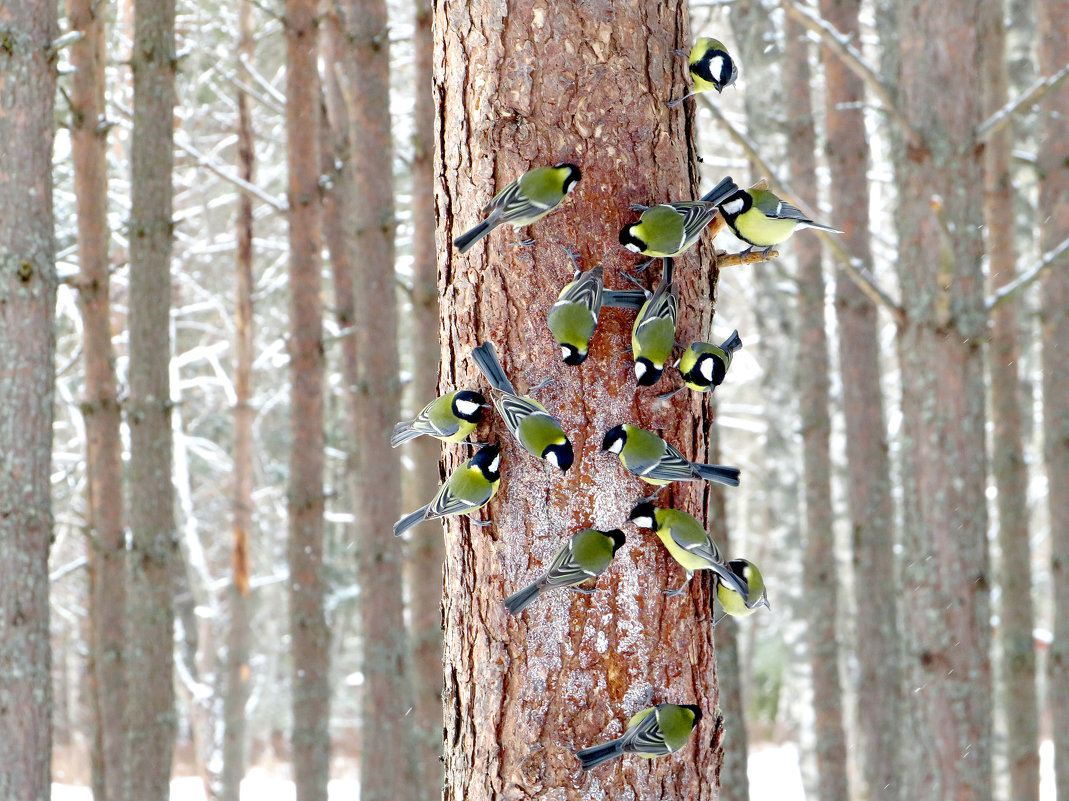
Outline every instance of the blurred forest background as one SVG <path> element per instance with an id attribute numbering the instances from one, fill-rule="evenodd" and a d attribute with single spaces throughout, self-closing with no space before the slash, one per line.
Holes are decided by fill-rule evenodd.
<path id="1" fill-rule="evenodd" d="M 247 772 L 246 798 L 269 797 L 297 760 L 325 758 L 290 744 L 318 736 L 293 721 L 327 709 L 332 797 L 355 797 L 369 741 L 386 741 L 376 768 L 403 771 L 398 742 L 415 743 L 417 799 L 438 797 L 441 724 L 440 548 L 433 525 L 416 530 L 403 551 L 360 554 L 361 498 L 402 493 L 406 510 L 425 502 L 436 487 L 438 444 L 390 452 L 380 418 L 400 387 L 403 413 L 415 413 L 436 391 L 438 323 L 432 192 L 431 4 L 350 0 L 344 8 L 302 1 L 179 2 L 169 23 L 167 3 L 70 1 L 58 11 L 53 179 L 58 280 L 51 491 L 56 525 L 49 559 L 55 783 L 91 787 L 97 798 L 159 799 L 158 786 L 124 795 L 112 781 L 121 769 L 151 775 L 159 765 L 126 765 L 113 738 L 126 727 L 174 748 L 173 773 L 210 798 L 231 798 Z M 937 11 L 915 25 L 940 40 L 926 48 L 903 34 L 919 4 L 887 0 L 693 0 L 690 32 L 722 39 L 741 69 L 736 88 L 690 100 L 703 186 L 730 174 L 742 185 L 758 180 L 846 233 L 837 238 L 802 232 L 779 248 L 780 258 L 721 270 L 714 340 L 737 328 L 745 343 L 716 399 L 722 461 L 743 467 L 743 486 L 727 495 L 723 531 L 763 569 L 773 610 L 716 630 L 722 693 L 741 702 L 746 727 L 727 726 L 721 798 L 905 799 L 903 776 L 927 759 L 980 763 L 958 798 L 1037 799 L 1054 799 L 1056 750 L 1062 798 L 1069 798 L 1069 239 L 1069 12 L 1063 0 L 948 2 L 946 27 L 927 28 Z M 300 114 L 323 114 L 323 157 L 307 189 L 323 203 L 323 326 L 322 447 L 291 427 L 291 415 L 315 425 L 318 412 L 291 404 L 292 361 L 304 354 L 290 248 L 320 247 L 288 227 L 287 197 L 299 197 L 286 137 L 302 130 L 291 100 L 302 89 Z M 403 714 L 385 731 L 366 732 L 365 653 L 371 648 L 396 660 Z M 926 129 L 943 125 L 941 105 L 982 121 L 970 142 L 984 173 L 974 173 Z M 321 453 L 325 494 L 315 522 L 291 520 L 300 458 Z M 166 34 L 174 24 L 174 143 L 149 139 L 154 121 L 167 121 Z M 131 615 L 149 643 L 124 654 L 128 680 L 110 673 Z M 178 549 L 162 558 L 151 543 L 172 513 Z M 933 77 L 963 48 L 976 57 L 951 83 Z M 910 701 L 946 678 L 951 690 L 918 716 Z M 318 51 L 302 52 L 294 28 L 318 18 Z M 173 602 L 174 718 L 166 681 Z M 364 801 L 396 797 L 373 780 L 364 775 Z M 294 693 L 294 676 L 321 674 L 322 684 Z M 380 171 L 349 174 L 357 150 Z M 733 254 L 745 246 L 722 232 L 716 246 Z M 161 469 L 173 478 L 173 511 L 159 481 Z M 158 183 L 161 163 L 173 178 L 173 196 Z M 918 175 L 927 147 L 937 167 Z M 168 426 L 174 453 L 157 446 Z M 342 185 L 359 209 L 342 209 Z M 366 590 L 385 576 L 392 591 Z M 961 193 L 938 187 L 951 174 Z"/>

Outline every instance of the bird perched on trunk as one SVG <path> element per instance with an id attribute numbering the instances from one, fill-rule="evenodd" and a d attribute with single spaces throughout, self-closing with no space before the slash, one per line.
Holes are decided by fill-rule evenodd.
<path id="1" fill-rule="evenodd" d="M 765 255 L 777 245 L 788 239 L 795 230 L 810 228 L 836 233 L 843 233 L 829 226 L 815 222 L 807 217 L 796 207 L 767 190 L 745 190 L 740 188 L 720 203 L 720 211 L 727 225 L 738 238 L 748 243 L 749 247 L 742 253 L 748 253 L 755 247 L 762 248 Z"/>
<path id="2" fill-rule="evenodd" d="M 724 614 L 717 617 L 714 611 L 713 626 L 717 625 L 726 614 L 735 617 L 744 617 L 753 614 L 758 607 L 770 608 L 762 575 L 754 564 L 744 559 L 738 559 L 728 562 L 727 566 L 739 581 L 726 583 L 718 574 L 715 596 Z"/>
<path id="3" fill-rule="evenodd" d="M 678 314 L 678 303 L 673 282 L 674 272 L 674 259 L 666 259 L 662 276 L 654 292 L 647 294 L 647 299 L 636 317 L 632 331 L 632 352 L 637 383 L 641 386 L 652 386 L 660 379 L 666 362 L 670 357 L 675 344 L 675 331 Z"/>
<path id="4" fill-rule="evenodd" d="M 693 91 L 677 99 L 668 101 L 666 105 L 671 108 L 681 103 L 687 98 L 700 93 L 714 90 L 718 93 L 735 82 L 739 69 L 720 41 L 712 38 L 701 37 L 696 40 L 689 54 L 689 70 L 693 81 Z M 688 56 L 685 50 L 675 50 L 676 55 Z"/>
<path id="5" fill-rule="evenodd" d="M 551 167 L 539 167 L 531 169 L 502 189 L 480 212 L 484 219 L 474 227 L 454 240 L 453 245 L 463 254 L 500 224 L 511 223 L 514 228 L 523 227 L 543 218 L 557 207 L 575 187 L 581 178 L 581 171 L 575 164 L 561 163 Z"/>
<path id="6" fill-rule="evenodd" d="M 583 770 L 590 770 L 603 763 L 628 753 L 633 753 L 646 758 L 651 758 L 676 752 L 682 749 L 703 716 L 701 710 L 697 705 L 679 705 L 664 703 L 642 710 L 632 717 L 623 736 L 607 743 L 576 752 Z"/>
<path id="7" fill-rule="evenodd" d="M 680 510 L 659 508 L 647 501 L 641 501 L 633 508 L 628 519 L 639 527 L 651 530 L 658 536 L 673 558 L 686 572 L 686 581 L 674 591 L 666 591 L 667 596 L 681 595 L 696 570 L 707 569 L 711 571 L 722 581 L 734 588 L 740 594 L 746 594 L 746 584 L 731 571 L 716 544 L 699 521 L 689 514 Z"/>
<path id="8" fill-rule="evenodd" d="M 700 393 L 712 391 L 722 383 L 731 364 L 734 352 L 742 348 L 742 342 L 736 329 L 724 342 L 718 345 L 709 342 L 699 341 L 692 343 L 675 363 L 684 381 L 683 386 L 662 395 L 660 399 L 668 399 L 684 388 Z"/>
<path id="9" fill-rule="evenodd" d="M 527 396 L 520 396 L 505 374 L 492 343 L 486 342 L 475 348 L 471 354 L 474 361 L 493 388 L 493 401 L 510 432 L 529 453 L 548 462 L 566 472 L 573 462 L 573 449 L 559 422 L 537 401 Z"/>
<path id="10" fill-rule="evenodd" d="M 690 462 L 679 451 L 657 435 L 630 424 L 622 424 L 610 429 L 604 436 L 602 450 L 617 454 L 624 467 L 630 472 L 648 483 L 663 486 L 675 481 L 689 481 L 701 479 L 731 486 L 739 486 L 741 472 L 739 468 Z"/>
<path id="11" fill-rule="evenodd" d="M 632 210 L 642 212 L 638 222 L 625 225 L 619 232 L 619 243 L 629 250 L 655 258 L 670 258 L 678 256 L 690 248 L 699 238 L 702 232 L 715 216 L 720 202 L 734 193 L 738 188 L 730 178 L 726 178 L 700 200 L 672 202 L 649 207 L 638 204 L 631 205 Z"/>
<path id="12" fill-rule="evenodd" d="M 480 417 L 481 409 L 488 406 L 484 397 L 480 393 L 467 390 L 460 390 L 443 395 L 427 404 L 412 420 L 400 422 L 394 427 L 391 438 L 391 445 L 395 447 L 423 435 L 428 435 L 447 442 L 461 442 L 475 429 Z"/>
<path id="13" fill-rule="evenodd" d="M 549 568 L 542 576 L 525 588 L 505 599 L 505 606 L 512 615 L 517 615 L 547 590 L 564 587 L 573 587 L 598 576 L 608 568 L 616 552 L 625 542 L 624 534 L 618 529 L 605 532 L 593 529 L 583 529 L 572 536 L 556 554 Z"/>
<path id="14" fill-rule="evenodd" d="M 498 490 L 500 482 L 500 448 L 492 444 L 484 446 L 472 457 L 455 470 L 445 481 L 431 502 L 398 520 L 394 525 L 394 535 L 399 536 L 415 525 L 425 520 L 460 514 L 469 514 L 486 505 Z"/>

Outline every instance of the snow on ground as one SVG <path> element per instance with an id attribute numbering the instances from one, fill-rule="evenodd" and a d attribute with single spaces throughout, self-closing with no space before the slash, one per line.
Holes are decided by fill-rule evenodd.
<path id="1" fill-rule="evenodd" d="M 750 788 L 750 801 L 805 801 L 797 745 L 793 743 L 756 745 L 751 748 L 748 769 Z M 241 801 L 295 801 L 296 794 L 293 782 L 279 778 L 261 768 L 251 768 L 241 787 Z M 1045 740 L 1040 747 L 1041 765 L 1041 784 L 1040 801 L 1055 801 L 1053 766 L 1053 743 Z M 171 801 L 202 801 L 206 799 L 201 780 L 195 776 L 174 779 L 171 784 Z M 359 782 L 354 779 L 339 779 L 330 781 L 328 789 L 329 801 L 359 801 Z M 53 784 L 51 801 L 92 801 L 92 791 L 87 787 Z"/>

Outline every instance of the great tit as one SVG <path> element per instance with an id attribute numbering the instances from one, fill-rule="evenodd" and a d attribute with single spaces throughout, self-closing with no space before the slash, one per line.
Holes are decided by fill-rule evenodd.
<path id="1" fill-rule="evenodd" d="M 656 258 L 676 257 L 688 250 L 699 238 L 702 232 L 716 215 L 718 205 L 723 199 L 732 195 L 738 188 L 730 178 L 726 178 L 700 200 L 674 202 L 647 207 L 636 204 L 631 209 L 642 212 L 639 222 L 626 225 L 620 230 L 618 242 L 630 251 Z"/>
<path id="2" fill-rule="evenodd" d="M 661 378 L 666 361 L 670 358 L 675 342 L 675 330 L 678 314 L 678 304 L 673 283 L 674 259 L 665 259 L 663 274 L 655 290 L 648 298 L 635 319 L 632 331 L 632 352 L 637 383 L 641 386 L 652 386 Z"/>
<path id="3" fill-rule="evenodd" d="M 714 389 L 722 383 L 731 364 L 734 352 L 741 349 L 743 343 L 736 330 L 720 345 L 700 341 L 692 343 L 683 353 L 676 363 L 686 387 L 696 392 L 706 392 Z"/>
<path id="4" fill-rule="evenodd" d="M 657 435 L 629 424 L 622 424 L 610 429 L 604 436 L 602 450 L 617 454 L 624 467 L 630 472 L 650 484 L 661 486 L 677 481 L 688 481 L 702 479 L 732 486 L 739 486 L 741 472 L 739 468 L 690 462 L 680 452 Z"/>
<path id="5" fill-rule="evenodd" d="M 697 39 L 689 55 L 689 68 L 693 81 L 693 91 L 680 98 L 666 102 L 668 107 L 674 107 L 690 96 L 713 90 L 721 93 L 724 88 L 733 84 L 738 76 L 738 69 L 722 43 L 715 39 L 702 37 Z M 677 55 L 687 56 L 686 51 L 676 50 Z"/>
<path id="6" fill-rule="evenodd" d="M 593 529 L 583 529 L 572 536 L 569 540 L 556 554 L 548 570 L 538 579 L 525 588 L 505 599 L 505 606 L 512 615 L 517 615 L 547 590 L 563 587 L 573 587 L 598 576 L 608 568 L 616 552 L 625 542 L 624 534 L 618 529 L 605 532 Z"/>
<path id="7" fill-rule="evenodd" d="M 744 253 L 751 251 L 755 247 L 762 248 L 766 255 L 774 247 L 788 239 L 796 229 L 811 228 L 836 233 L 843 233 L 829 226 L 812 221 L 797 208 L 768 190 L 745 190 L 740 188 L 720 203 L 720 211 L 726 223 L 736 236 L 751 245 Z"/>
<path id="8" fill-rule="evenodd" d="M 473 349 L 471 356 L 494 390 L 493 402 L 504 420 L 507 428 L 528 452 L 566 472 L 573 463 L 573 449 L 559 422 L 547 412 L 544 406 L 528 396 L 519 396 L 505 374 L 492 343 L 487 342 Z"/>
<path id="9" fill-rule="evenodd" d="M 488 405 L 485 399 L 479 392 L 460 390 L 443 395 L 427 404 L 412 420 L 399 422 L 394 428 L 391 438 L 391 446 L 396 447 L 422 435 L 428 435 L 447 442 L 461 442 L 475 429 L 480 417 L 480 410 Z"/>
<path id="10" fill-rule="evenodd" d="M 481 211 L 483 221 L 454 240 L 453 245 L 463 254 L 498 225 L 509 223 L 516 227 L 526 226 L 544 217 L 556 208 L 576 186 L 581 177 L 581 171 L 575 164 L 562 163 L 552 167 L 539 167 L 531 169 L 502 189 Z"/>
<path id="11" fill-rule="evenodd" d="M 743 559 L 735 559 L 727 563 L 728 568 L 739 581 L 728 583 L 718 576 L 715 596 L 720 605 L 723 614 L 717 617 L 714 612 L 713 626 L 717 625 L 726 614 L 735 617 L 743 617 L 751 615 L 759 607 L 771 608 L 767 596 L 761 573 L 753 563 Z M 739 582 L 742 586 L 740 591 Z"/>
<path id="12" fill-rule="evenodd" d="M 496 445 L 485 445 L 472 457 L 455 470 L 445 481 L 431 502 L 398 520 L 394 526 L 394 535 L 399 536 L 414 525 L 425 520 L 460 514 L 469 514 L 484 506 L 497 492 L 500 482 L 500 448 Z"/>
<path id="13" fill-rule="evenodd" d="M 583 770 L 590 770 L 599 765 L 627 753 L 633 753 L 646 758 L 651 758 L 675 752 L 682 749 L 703 716 L 701 710 L 697 705 L 679 705 L 664 703 L 642 710 L 632 717 L 623 736 L 607 743 L 576 752 Z"/>
<path id="14" fill-rule="evenodd" d="M 641 501 L 631 511 L 628 519 L 638 527 L 648 529 L 656 533 L 671 555 L 686 570 L 686 581 L 674 591 L 666 591 L 667 596 L 681 595 L 696 570 L 710 569 L 721 581 L 730 585 L 739 593 L 746 593 L 746 585 L 731 571 L 717 546 L 700 522 L 688 513 L 679 510 L 659 508 L 647 501 Z"/>
<path id="15" fill-rule="evenodd" d="M 577 270 L 574 279 L 562 289 L 555 304 L 551 308 L 547 317 L 547 325 L 560 348 L 564 362 L 569 365 L 579 365 L 587 358 L 590 342 L 594 334 L 603 301 L 603 267 L 599 265 L 583 273 Z"/>

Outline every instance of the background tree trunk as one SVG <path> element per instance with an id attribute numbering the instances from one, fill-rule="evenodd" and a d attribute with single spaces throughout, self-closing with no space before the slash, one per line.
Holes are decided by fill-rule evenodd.
<path id="1" fill-rule="evenodd" d="M 847 466 L 846 481 L 853 557 L 856 646 L 858 666 L 857 721 L 860 743 L 860 769 L 871 801 L 898 801 L 901 795 L 903 769 L 900 740 L 903 715 L 901 649 L 896 610 L 899 593 L 894 554 L 895 535 L 889 458 L 880 378 L 881 372 L 877 308 L 847 274 L 839 269 L 835 281 L 837 330 L 845 425 Z M 824 105 L 828 164 L 832 179 L 832 221 L 844 231 L 843 242 L 853 258 L 871 274 L 873 263 L 870 239 L 868 172 L 870 156 L 863 106 L 865 92 L 861 80 L 825 47 L 821 54 L 825 82 Z M 859 41 L 858 15 L 861 0 L 820 0 L 821 15 L 842 34 Z"/>
<path id="2" fill-rule="evenodd" d="M 574 246 L 584 267 L 605 263 L 609 287 L 621 287 L 620 268 L 635 263 L 616 246 L 620 225 L 634 218 L 627 204 L 697 196 L 689 111 L 666 109 L 664 101 L 683 92 L 685 63 L 671 52 L 690 43 L 685 5 L 605 7 L 570 1 L 547 7 L 517 1 L 509 9 L 445 0 L 435 10 L 435 88 L 438 116 L 439 289 L 442 301 L 443 390 L 482 383 L 467 353 L 480 341 L 491 340 L 521 391 L 549 376 L 556 380 L 538 394 L 571 435 L 577 462 L 564 476 L 526 454 L 495 424 L 493 439 L 503 442 L 503 485 L 487 512 L 494 527 L 479 530 L 461 518 L 448 521 L 446 537 L 446 799 L 468 801 L 549 791 L 570 798 L 626 792 L 636 799 L 716 797 L 720 757 L 715 726 L 717 699 L 707 583 L 698 580 L 682 598 L 666 598 L 662 592 L 683 578 L 656 538 L 629 528 L 629 539 L 591 597 L 558 591 L 518 618 L 510 619 L 501 600 L 544 568 L 564 538 L 581 526 L 622 527 L 632 503 L 648 491 L 624 474 L 615 456 L 599 454 L 603 432 L 626 420 L 658 431 L 693 458 L 707 457 L 708 400 L 682 393 L 662 409 L 653 400 L 661 386 L 636 393 L 630 360 L 624 353 L 632 316 L 604 309 L 589 360 L 579 368 L 564 367 L 545 326 L 545 314 L 573 270 L 560 245 Z M 534 248 L 511 248 L 518 234 L 499 229 L 462 259 L 446 243 L 474 222 L 479 208 L 500 188 L 530 167 L 569 160 L 581 165 L 584 177 L 562 210 L 533 226 Z M 629 715 L 644 707 L 652 690 L 652 702 L 700 703 L 708 716 L 681 755 L 649 761 L 629 757 L 583 776 L 572 751 L 620 735 Z M 715 274 L 700 262 L 700 251 L 678 260 L 681 342 L 708 331 Z M 709 502 L 706 487 L 690 485 L 672 491 L 672 504 L 703 516 Z M 453 470 L 467 454 L 466 449 L 450 448 L 446 469 Z M 438 536 L 434 526 L 424 524 L 414 536 Z"/>
<path id="3" fill-rule="evenodd" d="M 430 0 L 417 0 L 415 28 L 415 87 L 412 179 L 413 267 L 412 412 L 416 412 L 437 394 L 440 357 L 438 318 L 437 256 L 435 238 L 434 127 L 432 10 Z M 444 776 L 442 768 L 442 580 L 445 545 L 439 536 L 415 535 L 408 543 L 412 665 L 416 731 L 424 801 L 439 799 Z M 415 508 L 434 496 L 438 486 L 441 448 L 438 442 L 425 436 L 411 443 L 413 467 L 409 474 L 407 495 Z"/>
<path id="4" fill-rule="evenodd" d="M 983 190 L 982 162 L 975 132 L 981 120 L 979 80 L 982 70 L 976 3 L 952 0 L 937 5 L 918 0 L 908 0 L 900 8 L 901 103 L 915 135 L 898 166 L 899 206 L 898 270 L 906 318 L 897 339 L 903 386 L 903 426 L 906 583 L 908 687 L 920 689 L 909 694 L 912 717 L 909 753 L 911 796 L 982 800 L 991 798 L 991 691 L 984 415 L 983 350 L 987 316 L 983 298 L 981 197 Z M 945 103 L 946 86 L 953 86 L 960 102 Z"/>
<path id="5" fill-rule="evenodd" d="M 1008 301 L 993 311 L 988 363 L 991 397 L 990 415 L 993 425 L 991 470 L 997 490 L 998 543 L 1001 554 L 998 575 L 1000 589 L 999 622 L 1002 691 L 1000 695 L 1006 723 L 1005 738 L 1009 768 L 1010 801 L 1024 801 L 1039 798 L 1039 743 L 1031 563 L 1028 510 L 1028 477 L 1023 446 L 1018 365 L 1020 360 L 1019 333 L 1016 304 Z M 984 148 L 984 217 L 990 288 L 996 289 L 1014 280 L 1016 256 L 1013 183 L 1010 170 L 1014 140 L 1012 125 L 989 136 Z M 984 4 L 980 30 L 983 64 L 983 113 L 985 118 L 1000 110 L 1009 100 L 1003 8 L 1001 2 Z"/>
<path id="6" fill-rule="evenodd" d="M 57 286 L 54 243 L 51 169 L 56 71 L 49 48 L 58 33 L 55 2 L 27 2 L 5 7 L 0 55 L 0 255 L 0 410 L 0 496 L 3 506 L 0 518 L 0 732 L 0 797 L 14 801 L 48 801 L 51 793 L 52 701 L 48 556 L 53 530 L 50 475 L 51 469 L 55 337 L 53 325 Z"/>
<path id="7" fill-rule="evenodd" d="M 223 706 L 223 742 L 219 797 L 226 800 L 238 798 L 246 764 L 246 710 L 250 689 L 250 537 L 253 530 L 253 440 L 256 411 L 252 404 L 253 394 L 254 331 L 253 211 L 252 199 L 247 192 L 239 197 L 237 223 L 234 386 L 235 390 L 233 464 L 233 543 L 231 555 L 231 584 L 227 591 L 230 613 Z M 238 118 L 238 169 L 241 179 L 251 184 L 254 179 L 255 155 L 250 103 L 247 91 L 239 87 L 237 94 Z M 255 53 L 253 9 L 251 0 L 239 0 L 239 56 L 251 64 Z"/>
<path id="8" fill-rule="evenodd" d="M 1041 295 L 1044 439 L 1051 538 L 1051 585 L 1053 593 L 1054 640 L 1049 653 L 1049 706 L 1052 712 L 1057 797 L 1069 797 L 1069 715 L 1064 712 L 1069 709 L 1069 616 L 1063 613 L 1069 606 L 1069 372 L 1065 368 L 1069 345 L 1069 271 L 1063 266 L 1050 270 L 1042 282 Z M 1040 182 L 1040 251 L 1046 254 L 1069 237 L 1069 142 L 1064 135 L 1065 120 L 1069 118 L 1069 84 L 1064 83 L 1045 100 L 1041 115 L 1039 168 Z M 1049 76 L 1069 62 L 1069 17 L 1058 0 L 1038 1 L 1039 61 L 1041 74 Z"/>
<path id="9" fill-rule="evenodd" d="M 89 0 L 68 0 L 68 28 L 84 33 L 84 38 L 71 47 L 71 130 L 78 226 L 79 296 L 84 327 L 85 397 L 82 407 L 86 430 L 86 465 L 90 527 L 88 550 L 91 565 L 90 626 L 94 696 L 92 703 L 101 751 L 100 801 L 122 798 L 125 762 L 123 724 L 126 689 L 123 660 L 123 624 L 125 613 L 125 533 L 123 527 L 121 412 L 117 397 L 110 313 L 109 236 L 107 188 L 107 131 L 105 99 L 105 21 L 100 7 Z"/>
<path id="10" fill-rule="evenodd" d="M 329 655 L 330 633 L 325 620 L 323 560 L 324 468 L 323 353 L 320 266 L 321 229 L 319 179 L 319 137 L 320 111 L 317 61 L 316 3 L 312 0 L 287 0 L 285 30 L 287 47 L 286 112 L 290 260 L 289 265 L 291 335 L 289 345 L 291 370 L 289 527 L 290 605 L 293 723 L 292 739 L 294 774 L 298 801 L 326 801 L 329 767 L 329 712 L 330 708 Z"/>
<path id="11" fill-rule="evenodd" d="M 819 797 L 821 801 L 849 801 L 849 791 L 838 650 L 838 573 L 835 555 L 831 477 L 828 351 L 825 314 L 825 289 L 820 241 L 815 235 L 803 235 L 791 241 L 797 257 L 798 293 L 798 335 L 795 379 L 798 392 L 798 410 L 801 426 L 805 508 L 804 603 L 809 661 L 812 676 Z M 787 93 L 787 127 L 791 184 L 798 189 L 808 188 L 808 195 L 796 199 L 816 209 L 816 138 L 811 99 L 808 36 L 800 24 L 787 17 L 784 71 L 794 77 L 794 89 Z"/>
<path id="12" fill-rule="evenodd" d="M 131 58 L 134 86 L 134 125 L 131 142 L 130 300 L 130 396 L 127 406 L 131 440 L 130 467 L 130 527 L 132 532 L 125 654 L 126 673 L 127 801 L 167 801 L 176 728 L 173 679 L 174 655 L 173 575 L 177 549 L 172 481 L 172 406 L 169 383 L 171 286 L 173 127 L 175 92 L 174 1 L 134 0 L 134 38 Z"/>

